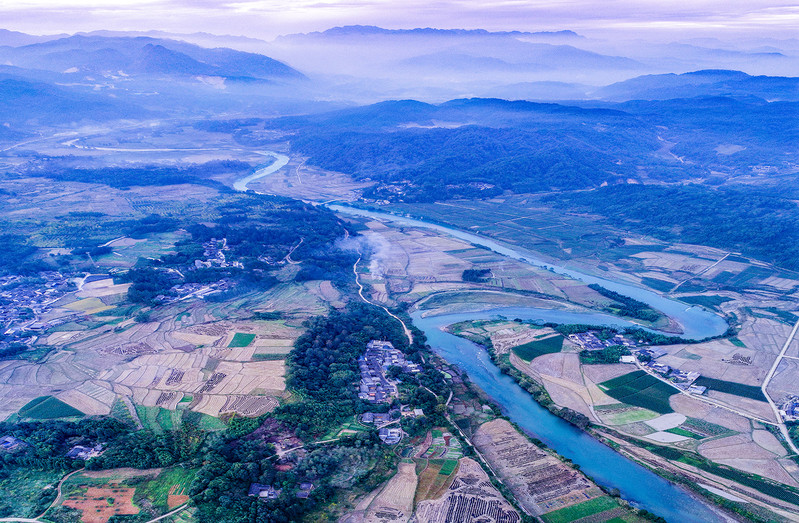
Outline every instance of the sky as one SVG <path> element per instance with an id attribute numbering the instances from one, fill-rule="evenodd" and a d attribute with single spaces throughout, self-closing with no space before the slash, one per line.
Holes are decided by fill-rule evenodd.
<path id="1" fill-rule="evenodd" d="M 639 35 L 669 39 L 710 36 L 728 37 L 738 35 L 799 39 L 799 1 L 766 0 L 603 0 L 260 0 L 0 0 L 0 27 L 36 34 L 70 33 L 103 29 L 116 30 L 160 30 L 184 33 L 200 31 L 222 34 L 242 35 L 269 40 L 282 34 L 323 30 L 334 26 L 359 24 L 395 28 L 431 27 L 444 28 L 481 28 L 491 30 L 519 30 L 532 31 L 569 29 L 591 36 L 614 34 L 629 36 Z"/>

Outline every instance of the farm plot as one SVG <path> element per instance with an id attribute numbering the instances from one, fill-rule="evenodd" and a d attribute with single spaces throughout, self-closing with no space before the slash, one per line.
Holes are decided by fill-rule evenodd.
<path id="1" fill-rule="evenodd" d="M 602 491 L 577 470 L 572 469 L 555 457 L 537 447 L 507 421 L 502 419 L 497 419 L 479 426 L 473 441 L 512 492 L 521 506 L 531 513 L 538 515 L 549 512 L 602 495 Z"/>
<path id="2" fill-rule="evenodd" d="M 523 360 L 529 362 L 538 357 L 547 354 L 556 353 L 561 351 L 563 346 L 564 337 L 560 334 L 556 334 L 551 336 L 538 339 L 516 347 L 512 349 L 514 353 Z"/>
<path id="3" fill-rule="evenodd" d="M 52 419 L 72 417 L 82 417 L 84 413 L 56 398 L 52 396 L 42 396 L 31 401 L 19 410 L 19 416 L 22 418 L 36 419 L 40 420 L 45 419 Z"/>
<path id="4" fill-rule="evenodd" d="M 441 429 L 432 429 L 432 442 L 422 456 L 423 458 L 432 459 L 439 459 L 456 460 L 463 456 L 462 448 L 459 440 L 450 433 L 446 432 Z M 445 474 L 449 475 L 449 472 Z"/>
<path id="5" fill-rule="evenodd" d="M 255 340 L 256 334 L 252 333 L 246 333 L 236 332 L 231 340 L 227 346 L 230 348 L 237 348 L 248 347 Z"/>
<path id="6" fill-rule="evenodd" d="M 196 470 L 180 468 L 139 470 L 122 468 L 100 471 L 85 471 L 69 478 L 63 487 L 65 497 L 62 505 L 82 511 L 81 521 L 91 523 L 105 523 L 112 517 L 144 513 L 148 520 L 187 502 L 189 498 L 187 494 L 188 487 L 195 474 Z"/>
<path id="7" fill-rule="evenodd" d="M 673 412 L 668 399 L 677 392 L 672 386 L 664 383 L 643 371 L 640 370 L 597 384 L 605 393 L 621 402 L 640 407 L 662 414 L 667 414 Z"/>
<path id="8" fill-rule="evenodd" d="M 374 523 L 405 522 L 409 520 L 412 514 L 414 497 L 418 479 L 413 462 L 400 462 L 397 472 L 386 484 L 370 504 L 363 519 L 364 523 Z"/>
<path id="9" fill-rule="evenodd" d="M 461 458 L 456 476 L 443 496 L 435 500 L 424 500 L 417 504 L 415 515 L 418 521 L 424 521 L 430 523 L 442 523 L 454 521 L 466 521 L 473 520 L 489 523 L 518 523 L 521 519 L 518 513 L 491 484 L 488 477 L 477 462 L 468 458 Z"/>
<path id="10" fill-rule="evenodd" d="M 117 487 L 119 486 L 99 487 L 90 486 L 82 493 L 73 493 L 63 501 L 63 506 L 69 507 L 78 510 L 82 513 L 81 519 L 82 523 L 105 523 L 113 516 L 133 515 L 138 514 L 140 510 L 133 502 L 135 488 Z"/>
<path id="11" fill-rule="evenodd" d="M 543 515 L 542 518 L 545 523 L 567 523 L 591 517 L 591 521 L 603 522 L 616 521 L 627 521 L 619 517 L 627 512 L 619 506 L 619 502 L 608 496 L 602 496 Z"/>
<path id="12" fill-rule="evenodd" d="M 447 462 L 443 460 L 431 460 L 427 461 L 418 461 L 424 468 L 420 474 L 417 488 L 415 498 L 417 504 L 422 501 L 440 498 L 446 491 L 450 485 L 453 478 L 452 474 L 457 468 L 458 461 L 453 460 L 444 471 L 444 466 Z"/>
<path id="13" fill-rule="evenodd" d="M 595 406 L 595 410 L 605 424 L 612 425 L 624 425 L 632 423 L 648 421 L 658 417 L 658 414 L 650 410 L 624 404 L 607 405 Z"/>

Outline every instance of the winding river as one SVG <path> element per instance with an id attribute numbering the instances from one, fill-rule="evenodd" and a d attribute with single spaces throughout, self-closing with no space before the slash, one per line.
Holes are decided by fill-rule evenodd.
<path id="1" fill-rule="evenodd" d="M 442 328 L 456 322 L 501 316 L 559 323 L 582 323 L 621 326 L 634 325 L 611 315 L 538 308 L 501 308 L 487 311 L 423 317 L 418 311 L 412 315 L 413 323 L 426 334 L 433 350 L 447 361 L 465 371 L 473 382 L 489 395 L 512 421 L 565 457 L 570 459 L 601 485 L 618 489 L 624 498 L 664 518 L 670 523 L 712 523 L 726 521 L 710 505 L 623 456 L 542 407 L 510 377 L 502 374 L 490 359 L 486 351 L 470 341 L 447 333 Z M 328 205 L 331 210 L 344 214 L 366 217 L 437 231 L 489 249 L 503 255 L 588 283 L 595 283 L 644 302 L 670 316 L 680 324 L 686 337 L 699 339 L 722 334 L 728 328 L 724 319 L 699 307 L 692 307 L 631 284 L 612 281 L 542 261 L 531 252 L 471 233 L 419 220 L 340 205 Z M 236 182 L 236 190 L 247 190 L 248 183 L 278 170 L 288 163 L 288 158 L 277 153 L 265 152 L 276 159 L 271 165 L 257 169 L 253 174 Z"/>

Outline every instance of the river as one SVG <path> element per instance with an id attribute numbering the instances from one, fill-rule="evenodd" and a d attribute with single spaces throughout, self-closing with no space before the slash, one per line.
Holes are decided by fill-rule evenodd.
<path id="1" fill-rule="evenodd" d="M 441 329 L 455 322 L 499 316 L 564 323 L 581 323 L 626 326 L 633 325 L 619 318 L 601 313 L 586 313 L 540 308 L 503 308 L 486 311 L 424 317 L 417 311 L 412 316 L 413 323 L 426 334 L 433 350 L 447 361 L 465 371 L 473 382 L 498 404 L 506 415 L 531 435 L 541 440 L 561 455 L 570 459 L 602 486 L 618 488 L 623 498 L 664 518 L 670 523 L 712 523 L 726 521 L 708 505 L 681 488 L 628 459 L 542 407 L 510 377 L 501 373 L 491 360 L 486 351 L 470 341 L 450 334 Z M 373 218 L 405 225 L 430 229 L 482 246 L 500 254 L 589 283 L 595 283 L 644 302 L 674 318 L 683 328 L 684 336 L 698 339 L 721 334 L 728 328 L 724 319 L 699 307 L 693 307 L 630 284 L 607 280 L 540 260 L 531 252 L 464 231 L 418 220 L 340 205 L 328 205 L 330 209 L 339 213 Z M 245 190 L 248 183 L 276 171 L 289 161 L 284 155 L 266 152 L 277 159 L 272 165 L 260 168 L 234 185 L 237 190 Z"/>

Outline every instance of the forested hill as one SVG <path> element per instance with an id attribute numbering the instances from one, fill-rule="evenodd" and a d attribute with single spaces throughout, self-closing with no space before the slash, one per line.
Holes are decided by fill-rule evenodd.
<path id="1" fill-rule="evenodd" d="M 411 101 L 395 101 L 317 115 L 272 120 L 268 125 L 293 133 L 292 149 L 308 156 L 311 164 L 379 182 L 378 186 L 364 195 L 369 198 L 411 202 L 430 201 L 452 198 L 486 198 L 508 191 L 520 193 L 593 188 L 621 183 L 670 183 L 710 179 L 716 185 L 736 176 L 748 176 L 762 167 L 778 171 L 796 161 L 795 139 L 799 130 L 795 117 L 799 112 L 799 104 L 792 102 L 769 103 L 759 98 L 698 97 L 669 100 L 628 102 L 620 104 L 582 102 L 585 107 L 490 99 L 455 100 L 437 105 Z"/>
<path id="2" fill-rule="evenodd" d="M 584 210 L 607 217 L 614 225 L 633 229 L 662 239 L 713 246 L 742 252 L 793 270 L 799 270 L 799 207 L 795 202 L 774 193 L 761 191 L 751 187 L 712 188 L 695 185 L 673 186 L 620 185 L 587 192 L 573 192 L 546 196 L 544 200 L 564 209 Z"/>
<path id="3" fill-rule="evenodd" d="M 656 131 L 628 113 L 604 109 L 586 109 L 557 105 L 482 99 L 452 101 L 436 106 L 409 101 L 388 102 L 362 108 L 309 117 L 275 120 L 273 125 L 297 132 L 291 144 L 294 150 L 310 156 L 310 162 L 327 169 L 344 172 L 359 178 L 370 178 L 389 185 L 373 190 L 371 197 L 411 201 L 426 201 L 454 197 L 488 197 L 509 189 L 515 192 L 533 192 L 572 188 L 588 188 L 636 177 L 638 158 L 651 156 L 659 147 Z"/>

